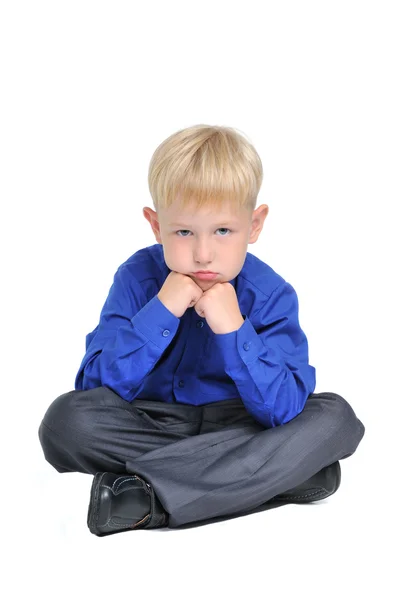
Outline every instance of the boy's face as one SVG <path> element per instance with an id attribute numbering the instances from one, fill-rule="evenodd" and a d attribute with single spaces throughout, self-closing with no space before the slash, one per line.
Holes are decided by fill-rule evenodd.
<path id="1" fill-rule="evenodd" d="M 190 207 L 183 209 L 178 206 L 172 206 L 157 213 L 147 206 L 143 210 L 144 216 L 149 222 L 158 243 L 163 245 L 164 258 L 167 265 L 171 271 L 179 272 L 192 278 L 199 287 L 204 290 L 210 289 L 215 283 L 221 283 L 231 281 L 240 273 L 246 258 L 248 244 L 256 243 L 269 209 L 267 205 L 262 205 L 251 214 L 246 208 L 233 212 L 229 206 L 218 212 L 211 208 L 205 207 L 198 209 L 193 203 Z M 208 281 L 198 279 L 194 272 L 202 270 L 219 273 L 215 279 Z"/>

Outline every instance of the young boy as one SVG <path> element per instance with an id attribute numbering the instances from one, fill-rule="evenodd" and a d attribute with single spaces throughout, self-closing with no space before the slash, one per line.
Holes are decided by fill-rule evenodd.
<path id="1" fill-rule="evenodd" d="M 200 125 L 178 131 L 158 146 L 149 165 L 149 186 L 156 212 L 146 206 L 143 210 L 158 243 L 137 251 L 118 268 L 96 328 L 86 336 L 86 352 L 76 377 L 75 389 L 58 397 L 49 407 L 38 430 L 45 458 L 59 472 L 75 471 L 93 474 L 87 523 L 91 532 L 100 536 L 128 530 L 168 526 L 172 528 L 216 518 L 230 518 L 291 502 L 310 502 L 328 497 L 340 487 L 340 461 L 354 453 L 366 430 L 347 401 L 336 393 L 315 393 L 315 369 L 308 362 L 308 341 L 299 324 L 297 295 L 293 287 L 264 262 L 246 250 L 257 241 L 268 213 L 268 205 L 255 206 L 263 175 L 261 160 L 252 144 L 234 128 Z"/>

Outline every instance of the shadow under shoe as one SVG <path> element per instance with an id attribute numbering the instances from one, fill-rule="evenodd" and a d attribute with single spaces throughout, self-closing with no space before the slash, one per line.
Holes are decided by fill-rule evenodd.
<path id="1" fill-rule="evenodd" d="M 301 484 L 284 492 L 272 498 L 270 502 L 286 501 L 292 503 L 303 503 L 316 501 L 326 498 L 336 492 L 340 485 L 341 481 L 341 470 L 339 460 L 322 469 L 313 476 Z"/>
<path id="2" fill-rule="evenodd" d="M 95 475 L 91 486 L 90 501 L 88 510 L 87 523 L 91 532 L 98 536 L 102 536 L 129 530 L 162 527 L 166 527 L 168 523 L 168 515 L 164 510 L 156 496 L 151 485 L 135 474 L 127 475 L 100 472 Z"/>

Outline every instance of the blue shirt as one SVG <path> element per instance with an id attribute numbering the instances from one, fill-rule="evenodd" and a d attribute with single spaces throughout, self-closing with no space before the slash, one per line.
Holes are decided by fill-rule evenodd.
<path id="1" fill-rule="evenodd" d="M 248 252 L 241 272 L 230 282 L 234 287 L 244 321 L 238 330 L 225 334 L 216 334 L 191 306 L 179 319 L 156 297 L 170 271 L 165 262 L 162 244 L 155 244 L 137 251 L 118 268 L 95 329 L 86 336 L 86 351 L 75 379 L 75 390 L 84 390 L 102 386 L 108 387 L 129 403 L 137 398 L 192 405 L 201 405 L 240 397 L 248 413 L 268 429 L 290 421 L 302 411 L 308 396 L 315 391 L 315 368 L 308 364 L 308 341 L 299 324 L 297 295 L 293 287 L 264 262 Z"/>

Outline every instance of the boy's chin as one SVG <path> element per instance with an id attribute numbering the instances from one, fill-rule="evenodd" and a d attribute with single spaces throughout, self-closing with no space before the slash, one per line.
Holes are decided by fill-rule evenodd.
<path id="1" fill-rule="evenodd" d="M 216 283 L 221 282 L 217 279 L 218 280 L 212 280 L 206 281 L 208 280 L 203 280 L 195 279 L 195 283 L 203 290 L 207 290 L 213 287 Z"/>
<path id="2" fill-rule="evenodd" d="M 197 278 L 195 275 L 191 274 L 187 276 L 189 276 L 201 289 L 206 290 L 210 289 L 214 285 L 217 283 L 221 283 L 222 282 L 219 276 L 217 279 L 211 280 L 205 280 Z"/>

